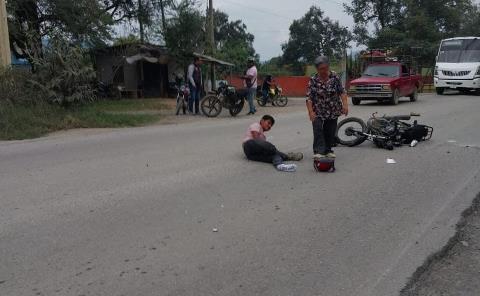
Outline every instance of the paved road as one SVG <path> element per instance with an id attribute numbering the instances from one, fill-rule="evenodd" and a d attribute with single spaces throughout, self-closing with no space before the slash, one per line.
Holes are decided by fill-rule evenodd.
<path id="1" fill-rule="evenodd" d="M 392 152 L 378 149 L 367 143 L 357 148 L 338 148 L 337 174 L 315 174 L 310 160 L 302 161 L 296 174 L 277 173 L 270 165 L 250 163 L 243 159 L 239 142 L 251 118 L 204 120 L 182 124 L 112 131 L 81 136 L 69 133 L 32 141 L 0 143 L 0 296 L 40 295 L 273 295 L 329 295 L 397 295 L 411 274 L 429 254 L 439 249 L 454 232 L 454 225 L 480 189 L 479 175 L 480 159 L 480 96 L 425 96 L 417 103 L 404 103 L 394 107 L 371 104 L 352 107 L 352 115 L 364 118 L 375 110 L 381 113 L 407 113 L 414 110 L 424 114 L 423 121 L 436 127 L 433 140 L 413 148 L 405 147 Z M 310 158 L 311 128 L 302 109 L 293 107 L 292 112 L 280 114 L 272 135 L 274 143 L 286 150 L 301 150 Z M 385 163 L 387 157 L 393 157 L 398 163 L 390 166 Z"/>

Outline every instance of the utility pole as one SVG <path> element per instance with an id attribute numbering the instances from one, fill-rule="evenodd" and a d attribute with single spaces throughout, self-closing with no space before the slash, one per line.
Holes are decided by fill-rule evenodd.
<path id="1" fill-rule="evenodd" d="M 11 55 L 9 38 L 8 25 L 7 19 L 6 4 L 5 0 L 0 0 L 0 66 L 9 67 L 11 64 Z"/>
<path id="2" fill-rule="evenodd" d="M 211 56 L 215 56 L 215 50 L 214 29 L 214 21 L 213 0 L 209 0 L 208 15 L 209 15 L 208 20 L 208 35 L 207 37 L 208 51 Z M 215 75 L 215 64 L 211 62 L 210 74 L 212 90 L 216 90 Z"/>

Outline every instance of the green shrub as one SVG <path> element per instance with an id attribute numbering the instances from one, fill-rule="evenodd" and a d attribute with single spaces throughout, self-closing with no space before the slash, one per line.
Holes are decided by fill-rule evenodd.
<path id="1" fill-rule="evenodd" d="M 77 46 L 73 46 L 65 40 L 61 38 L 56 38 L 51 40 L 49 45 L 44 48 L 42 57 L 31 57 L 32 62 L 35 70 L 31 80 L 29 80 L 30 87 L 38 91 L 47 102 L 59 104 L 65 106 L 90 102 L 96 100 L 95 88 L 96 74 L 90 57 L 84 50 Z"/>
<path id="2" fill-rule="evenodd" d="M 0 68 L 0 102 L 7 102 L 11 103 L 16 102 L 20 102 L 33 101 L 39 99 L 39 94 L 32 89 L 29 84 L 28 81 L 32 79 L 32 75 L 29 70 L 21 69 L 4 68 Z"/>

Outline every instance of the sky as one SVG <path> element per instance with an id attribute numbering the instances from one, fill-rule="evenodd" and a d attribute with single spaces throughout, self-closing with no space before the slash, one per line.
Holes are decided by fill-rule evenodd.
<path id="1" fill-rule="evenodd" d="M 247 26 L 247 30 L 255 36 L 254 47 L 263 62 L 264 61 L 282 54 L 281 45 L 289 39 L 289 28 L 293 20 L 301 18 L 313 4 L 319 7 L 325 12 L 325 15 L 334 20 L 338 20 L 341 25 L 353 28 L 353 21 L 352 17 L 346 14 L 342 5 L 343 2 L 351 2 L 347 0 L 213 0 L 213 4 L 214 8 L 219 9 L 227 13 L 231 20 L 241 19 Z"/>

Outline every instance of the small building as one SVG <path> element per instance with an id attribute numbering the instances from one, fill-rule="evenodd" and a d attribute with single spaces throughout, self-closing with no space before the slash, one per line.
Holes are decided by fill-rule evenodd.
<path id="1" fill-rule="evenodd" d="M 177 67 L 173 60 L 169 55 L 166 47 L 145 43 L 135 43 L 131 44 L 125 44 L 106 47 L 95 51 L 95 61 L 98 79 L 106 85 L 109 85 L 120 91 L 121 96 L 137 98 L 140 97 L 165 97 L 168 95 L 169 83 L 169 73 L 175 73 Z"/>

